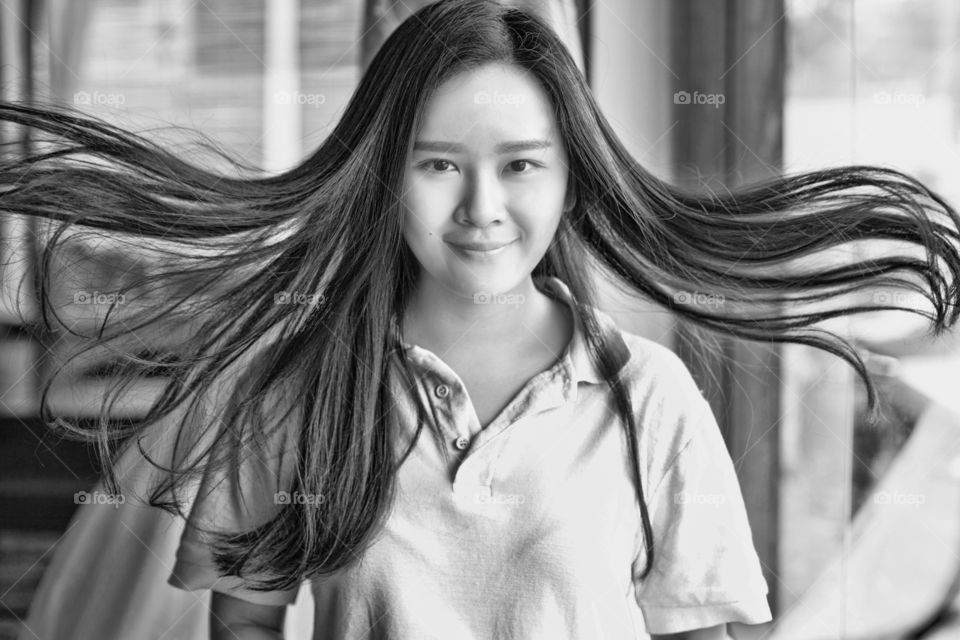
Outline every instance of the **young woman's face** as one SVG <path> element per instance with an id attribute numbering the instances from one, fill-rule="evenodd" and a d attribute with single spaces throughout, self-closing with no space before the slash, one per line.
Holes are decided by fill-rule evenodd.
<path id="1" fill-rule="evenodd" d="M 404 210 L 404 239 L 422 267 L 420 286 L 438 286 L 466 298 L 480 292 L 505 293 L 521 285 L 548 250 L 564 210 L 568 171 L 566 152 L 561 141 L 549 99 L 531 74 L 515 66 L 491 65 L 457 75 L 442 85 L 428 101 L 420 131 L 415 135 L 414 146 L 406 168 L 402 198 Z"/>

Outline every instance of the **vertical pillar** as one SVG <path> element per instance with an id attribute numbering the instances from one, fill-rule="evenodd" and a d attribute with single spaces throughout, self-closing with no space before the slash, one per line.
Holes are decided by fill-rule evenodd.
<path id="1" fill-rule="evenodd" d="M 679 123 L 675 130 L 674 163 L 677 181 L 695 189 L 724 189 L 770 177 L 778 172 L 782 158 L 783 86 L 786 29 L 783 0 L 729 0 L 722 2 L 672 1 L 673 66 L 676 75 L 674 112 Z M 709 335 L 684 323 L 677 323 L 677 350 L 703 389 L 718 420 L 740 480 L 756 547 L 770 591 L 769 600 L 772 611 L 777 614 L 779 502 L 779 447 L 781 400 L 780 346 Z M 718 343 L 716 352 L 706 349 L 707 344 Z"/>
<path id="2" fill-rule="evenodd" d="M 39 380 L 36 364 L 38 348 L 29 326 L 37 319 L 38 309 L 33 296 L 32 249 L 36 223 L 21 216 L 4 214 L 0 219 L 0 261 L 3 265 L 0 286 L 0 414 L 11 416 L 31 416 L 37 411 Z M 25 0 L 14 0 L 0 4 L 0 100 L 15 101 L 31 99 L 33 92 L 32 68 L 33 46 L 30 27 L 41 9 L 41 3 L 32 3 Z M 0 140 L 20 143 L 9 147 L 7 153 L 25 153 L 30 147 L 28 132 L 9 125 L 0 125 Z"/>
<path id="3" fill-rule="evenodd" d="M 290 168 L 300 161 L 302 154 L 302 102 L 307 98 L 300 92 L 299 35 L 299 0 L 273 0 L 265 4 L 265 32 L 263 102 L 263 167 L 268 171 L 280 171 Z"/>
<path id="4" fill-rule="evenodd" d="M 670 178 L 673 137 L 670 133 L 676 130 L 672 101 L 674 75 L 669 61 L 671 41 L 668 29 L 670 10 L 666 0 L 605 0 L 594 4 L 586 15 L 592 22 L 593 30 L 584 39 L 591 88 L 606 117 L 628 150 L 646 169 L 663 178 Z M 625 330 L 674 348 L 674 316 L 659 305 L 627 296 L 601 278 L 596 280 L 599 286 L 598 305 Z"/>

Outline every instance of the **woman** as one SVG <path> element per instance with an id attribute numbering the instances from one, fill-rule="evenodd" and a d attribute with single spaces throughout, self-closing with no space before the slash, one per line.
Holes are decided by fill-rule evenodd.
<path id="1" fill-rule="evenodd" d="M 64 114 L 14 105 L 0 107 L 0 117 L 64 139 L 74 147 L 3 165 L 4 209 L 121 233 L 171 255 L 170 269 L 146 282 L 161 289 L 196 281 L 194 295 L 166 298 L 113 330 L 120 333 L 187 306 L 205 322 L 183 349 L 167 394 L 138 429 L 145 431 L 189 396 L 202 397 L 254 340 L 277 327 L 280 335 L 236 384 L 224 410 L 185 420 L 153 503 L 183 514 L 179 491 L 199 477 L 201 484 L 170 580 L 178 587 L 211 590 L 213 637 L 279 637 L 286 608 L 306 578 L 316 603 L 314 637 L 632 637 L 680 633 L 699 638 L 723 637 L 726 621 L 769 621 L 763 581 L 733 468 L 709 408 L 678 358 L 663 347 L 621 331 L 595 308 L 588 256 L 616 283 L 708 328 L 746 338 L 811 344 L 843 357 L 865 374 L 853 347 L 814 326 L 822 319 L 873 309 L 840 296 L 871 285 L 922 286 L 937 331 L 957 322 L 957 213 L 908 175 L 870 167 L 833 169 L 777 179 L 733 194 L 693 196 L 651 176 L 627 153 L 602 115 L 574 61 L 553 32 L 535 17 L 492 1 L 442 0 L 406 20 L 377 53 L 331 136 L 302 164 L 280 176 L 226 178 L 190 165 L 126 132 Z M 827 267 L 797 260 L 848 242 L 892 237 L 913 245 L 881 259 Z M 682 291 L 708 291 L 725 304 L 701 308 Z M 79 164 L 72 156 L 92 153 L 113 168 Z M 202 244 L 204 253 L 176 250 L 178 245 Z M 109 429 L 94 432 L 108 452 Z M 201 297 L 216 280 L 221 292 Z"/>

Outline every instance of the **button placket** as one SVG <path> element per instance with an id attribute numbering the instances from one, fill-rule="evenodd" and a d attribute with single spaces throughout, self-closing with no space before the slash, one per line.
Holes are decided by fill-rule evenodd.
<path id="1" fill-rule="evenodd" d="M 456 391 L 452 386 L 441 381 L 433 387 L 434 396 L 444 402 L 440 403 L 442 407 L 442 412 L 447 418 L 446 423 L 455 425 L 459 424 L 458 416 L 454 415 L 451 405 L 454 399 L 453 393 Z M 472 439 L 467 435 L 458 434 L 452 441 L 452 446 L 461 452 L 466 451 L 469 447 Z"/>

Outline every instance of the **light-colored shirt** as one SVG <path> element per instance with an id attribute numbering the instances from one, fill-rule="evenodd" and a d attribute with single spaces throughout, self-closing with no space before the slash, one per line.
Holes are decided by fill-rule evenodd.
<path id="1" fill-rule="evenodd" d="M 407 445 L 416 428 L 416 401 L 445 436 L 445 453 L 426 425 L 415 448 L 399 470 L 396 502 L 383 530 L 360 560 L 332 576 L 309 581 L 315 604 L 315 640 L 335 640 L 491 640 L 634 639 L 731 622 L 759 623 L 771 620 L 763 578 L 734 467 L 709 406 L 682 361 L 665 346 L 618 329 L 609 316 L 597 310 L 601 326 L 624 368 L 621 374 L 632 400 L 639 443 L 640 470 L 654 535 L 654 567 L 645 580 L 640 578 L 646 556 L 626 437 L 612 394 L 588 355 L 583 329 L 575 314 L 574 336 L 554 366 L 533 377 L 488 426 L 482 430 L 462 380 L 433 352 L 407 343 L 403 349 L 417 379 L 413 393 L 405 397 L 397 375 L 391 376 L 405 433 Z M 209 588 L 257 603 L 286 604 L 295 601 L 297 590 L 261 593 L 245 589 L 236 578 L 218 578 L 205 545 L 186 528 L 169 583 L 184 589 Z M 189 518 L 231 526 L 239 523 L 223 500 L 214 507 L 199 497 Z M 539 289 L 570 305 L 570 290 L 557 278 L 538 279 Z M 266 492 L 274 488 L 266 474 L 256 479 Z"/>

